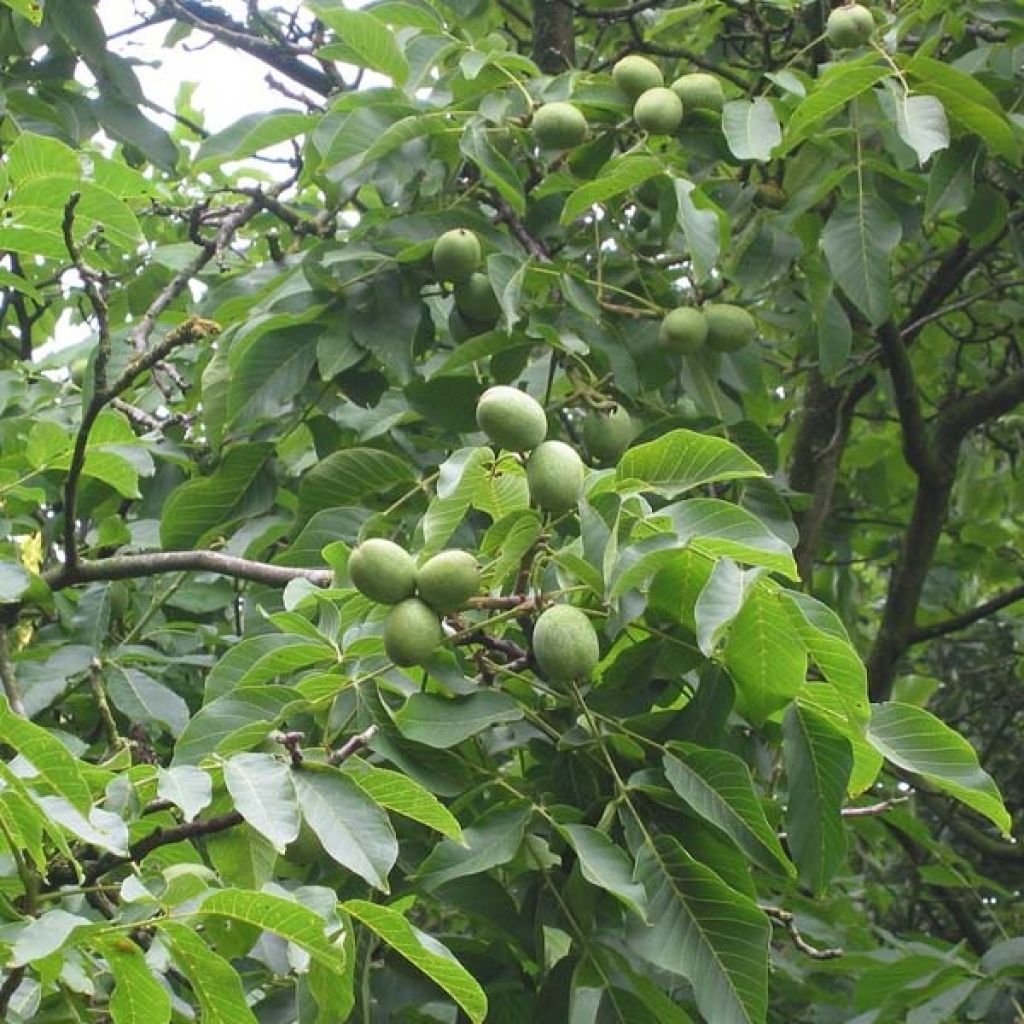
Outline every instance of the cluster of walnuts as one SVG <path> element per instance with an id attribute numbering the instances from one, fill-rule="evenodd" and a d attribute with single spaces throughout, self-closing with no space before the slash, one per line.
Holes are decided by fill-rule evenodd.
<path id="1" fill-rule="evenodd" d="M 369 600 L 392 606 L 385 620 L 383 635 L 386 655 L 399 666 L 428 665 L 444 640 L 443 617 L 464 608 L 481 589 L 481 570 L 474 555 L 464 550 L 444 550 L 418 565 L 412 554 L 390 540 L 375 537 L 359 544 L 350 555 L 348 570 L 352 584 Z M 521 390 L 501 385 L 488 388 L 477 401 L 476 423 L 495 446 L 524 456 L 530 503 L 553 517 L 575 509 L 584 488 L 584 461 L 571 445 L 547 438 L 548 418 L 541 404 Z M 631 102 L 635 124 L 654 136 L 676 132 L 688 110 L 722 111 L 724 100 L 722 86 L 714 76 L 700 72 L 686 73 L 666 87 L 659 66 L 643 56 L 629 55 L 615 63 L 612 79 Z M 550 681 L 568 683 L 588 679 L 599 661 L 599 640 L 587 614 L 572 605 L 561 603 L 548 606 L 536 619 L 531 638 L 532 659 Z M 483 250 L 478 235 L 464 227 L 443 233 L 434 244 L 431 259 L 436 280 L 452 284 L 456 309 L 468 328 L 485 331 L 496 323 L 501 307 L 483 267 Z M 725 303 L 707 303 L 699 308 L 686 306 L 670 310 L 660 323 L 659 340 L 668 351 L 689 356 L 705 347 L 718 352 L 735 352 L 750 343 L 757 332 L 754 318 L 742 307 Z M 628 412 L 616 403 L 608 403 L 585 416 L 582 433 L 590 457 L 598 464 L 615 464 L 633 439 L 633 427 Z M 569 101 L 542 104 L 533 114 L 530 130 L 541 151 L 565 151 L 584 142 L 589 126 L 583 113 Z M 825 35 L 835 48 L 851 48 L 868 43 L 875 29 L 871 11 L 852 2 L 830 12 Z"/>
<path id="2" fill-rule="evenodd" d="M 384 621 L 383 638 L 387 657 L 398 666 L 428 665 L 444 638 L 443 617 L 464 608 L 481 588 L 481 573 L 476 558 L 469 552 L 452 548 L 434 555 L 418 566 L 413 556 L 398 544 L 383 538 L 371 538 L 359 544 L 350 554 L 347 571 L 352 584 L 371 601 L 392 606 Z M 475 412 L 479 427 L 497 447 L 526 456 L 526 475 L 531 504 L 552 515 L 564 514 L 576 506 L 583 491 L 585 467 L 580 455 L 567 443 L 545 439 L 549 426 L 544 408 L 529 395 L 512 387 L 494 386 L 481 395 Z M 545 609 L 535 621 L 531 644 L 534 661 L 548 680 L 566 683 L 588 679 L 599 660 L 599 640 L 585 612 L 566 604 L 554 604 Z"/>

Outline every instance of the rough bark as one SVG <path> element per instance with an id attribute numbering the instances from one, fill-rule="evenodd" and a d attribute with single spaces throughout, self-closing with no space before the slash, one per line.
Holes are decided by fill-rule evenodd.
<path id="1" fill-rule="evenodd" d="M 564 0 L 533 0 L 533 59 L 546 74 L 558 74 L 574 66 L 576 62 L 574 16 L 573 7 Z"/>

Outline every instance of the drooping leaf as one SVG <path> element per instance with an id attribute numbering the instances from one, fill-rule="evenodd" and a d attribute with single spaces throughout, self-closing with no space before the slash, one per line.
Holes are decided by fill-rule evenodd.
<path id="1" fill-rule="evenodd" d="M 296 772 L 294 781 L 302 816 L 315 833 L 329 855 L 341 865 L 354 872 L 378 889 L 388 892 L 388 875 L 398 856 L 398 844 L 387 816 L 356 782 L 339 771 L 311 771 Z"/>
<path id="2" fill-rule="evenodd" d="M 889 702 L 872 706 L 868 737 L 873 746 L 888 760 L 900 768 L 915 773 L 990 820 L 1006 834 L 1011 830 L 1011 820 L 994 781 L 979 764 L 977 755 L 967 740 L 926 710 L 911 705 Z"/>
<path id="3" fill-rule="evenodd" d="M 100 950 L 114 978 L 114 990 L 110 998 L 109 1009 L 114 1024 L 168 1024 L 171 1018 L 171 997 L 167 990 L 158 982 L 145 958 L 143 950 L 128 938 L 107 939 L 100 945 Z"/>
<path id="4" fill-rule="evenodd" d="M 801 881 L 816 893 L 822 891 L 841 864 L 846 852 L 846 834 L 840 814 L 853 764 L 850 742 L 832 729 L 827 720 L 808 707 L 796 702 L 788 708 L 783 720 L 783 750 L 789 787 L 787 810 L 788 843 L 799 869 Z"/>
<path id="5" fill-rule="evenodd" d="M 237 810 L 251 826 L 268 839 L 279 853 L 283 853 L 287 845 L 298 836 L 300 821 L 295 789 L 292 784 L 291 772 L 287 765 L 273 755 L 260 753 L 241 753 L 227 760 L 224 766 L 224 782 Z"/>
<path id="6" fill-rule="evenodd" d="M 890 260 L 893 250 L 900 240 L 902 232 L 900 222 L 880 197 L 861 192 L 857 197 L 843 200 L 832 213 L 821 235 L 821 245 L 829 266 L 839 286 L 873 326 L 882 323 L 891 313 Z"/>
<path id="7" fill-rule="evenodd" d="M 487 1015 L 488 1007 L 487 997 L 475 979 L 455 958 L 446 947 L 410 924 L 402 914 L 391 908 L 361 900 L 349 900 L 343 905 L 346 912 L 372 931 L 384 942 L 425 974 L 448 994 L 463 1010 L 473 1024 L 482 1024 Z"/>
<path id="8" fill-rule="evenodd" d="M 709 868 L 693 860 L 673 837 L 661 836 L 643 845 L 637 859 L 637 877 L 647 890 L 650 903 L 650 926 L 632 920 L 628 931 L 630 947 L 654 965 L 687 978 L 704 1019 L 719 1024 L 764 1024 L 768 999 L 768 959 L 770 928 L 766 918 L 749 899 L 729 887 Z"/>
<path id="9" fill-rule="evenodd" d="M 677 794 L 698 814 L 726 833 L 749 858 L 767 870 L 789 876 L 795 875 L 792 864 L 786 856 L 775 832 L 768 823 L 747 766 L 735 755 L 723 750 L 706 749 L 676 741 L 669 744 L 663 760 L 665 776 Z"/>
<path id="10" fill-rule="evenodd" d="M 647 896 L 643 886 L 633 880 L 633 864 L 626 852 L 616 845 L 602 832 L 589 826 L 578 824 L 564 824 L 558 826 L 559 832 L 571 846 L 579 859 L 581 873 L 588 882 L 609 892 L 643 919 L 647 919 Z"/>

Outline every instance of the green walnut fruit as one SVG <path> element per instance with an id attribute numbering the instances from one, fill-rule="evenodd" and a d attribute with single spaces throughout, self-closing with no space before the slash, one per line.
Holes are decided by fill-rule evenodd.
<path id="1" fill-rule="evenodd" d="M 871 12 L 861 4 L 853 3 L 833 10 L 828 17 L 826 27 L 826 35 L 830 44 L 837 49 L 847 49 L 861 46 L 868 42 L 874 32 L 875 26 Z"/>
<path id="2" fill-rule="evenodd" d="M 370 600 L 384 604 L 396 604 L 413 595 L 416 582 L 416 565 L 411 555 L 396 543 L 382 538 L 372 538 L 361 543 L 351 552 L 348 563 L 348 572 L 353 585 Z"/>
<path id="3" fill-rule="evenodd" d="M 532 636 L 532 647 L 535 660 L 546 678 L 554 682 L 566 683 L 589 680 L 600 658 L 599 639 L 587 615 L 579 609 L 565 604 L 556 604 L 546 609 L 537 619 Z"/>
<path id="4" fill-rule="evenodd" d="M 687 307 L 681 307 L 669 312 L 662 321 L 659 332 L 659 339 L 662 345 L 670 351 L 687 355 L 693 354 L 703 347 L 708 337 L 708 323 L 704 314 L 699 310 Z"/>
<path id="5" fill-rule="evenodd" d="M 534 139 L 539 148 L 549 150 L 563 150 L 573 148 L 584 141 L 588 128 L 586 119 L 580 110 L 569 102 L 552 102 L 543 105 L 534 113 L 531 125 Z"/>
<path id="6" fill-rule="evenodd" d="M 657 64 L 645 57 L 638 55 L 628 55 L 619 60 L 613 67 L 612 76 L 615 83 L 627 96 L 634 100 L 646 91 L 662 86 L 664 82 L 662 73 Z"/>
<path id="7" fill-rule="evenodd" d="M 741 349 L 752 341 L 756 333 L 756 321 L 744 308 L 728 304 L 711 304 L 705 306 L 703 310 L 708 326 L 707 344 L 710 348 L 720 352 L 731 352 Z"/>
<path id="8" fill-rule="evenodd" d="M 584 476 L 584 465 L 579 455 L 572 447 L 560 441 L 544 441 L 532 453 L 527 463 L 526 473 L 530 499 L 534 505 L 553 514 L 562 514 L 576 505 L 582 492 Z"/>
<path id="9" fill-rule="evenodd" d="M 417 598 L 409 598 L 396 605 L 388 614 L 384 623 L 383 635 L 385 651 L 389 659 L 397 665 L 405 667 L 428 664 L 444 638 L 439 616 L 429 605 Z"/>
<path id="10" fill-rule="evenodd" d="M 467 278 L 482 265 L 482 252 L 479 240 L 474 232 L 463 227 L 444 232 L 436 241 L 432 253 L 432 261 L 435 273 L 439 280 L 450 281 L 461 281 Z"/>
<path id="11" fill-rule="evenodd" d="M 466 279 L 457 283 L 454 290 L 456 308 L 463 316 L 478 323 L 493 323 L 500 316 L 500 306 L 487 275 L 475 271 Z"/>
<path id="12" fill-rule="evenodd" d="M 453 549 L 440 552 L 429 559 L 419 568 L 415 579 L 418 597 L 439 613 L 454 611 L 464 607 L 468 599 L 479 591 L 481 583 L 480 569 L 475 557 L 467 551 Z"/>
<path id="13" fill-rule="evenodd" d="M 543 441 L 548 429 L 547 417 L 542 406 L 530 396 L 515 388 L 503 384 L 489 388 L 481 395 L 476 408 L 476 417 L 478 425 L 491 441 L 500 447 L 512 451 L 531 451 Z"/>
<path id="14" fill-rule="evenodd" d="M 683 116 L 683 104 L 678 95 L 670 89 L 663 87 L 657 87 L 646 91 L 636 100 L 633 113 L 634 119 L 640 127 L 652 134 L 664 135 L 674 133 L 681 123 Z"/>
<path id="15" fill-rule="evenodd" d="M 630 415 L 622 406 L 617 405 L 608 410 L 598 410 L 590 413 L 583 422 L 583 436 L 588 451 L 595 461 L 604 465 L 616 463 L 628 447 L 633 435 L 633 427 Z"/>
<path id="16" fill-rule="evenodd" d="M 683 75 L 672 83 L 671 88 L 681 100 L 686 111 L 698 109 L 721 111 L 724 104 L 724 94 L 719 80 L 712 75 L 701 72 L 696 72 Z"/>

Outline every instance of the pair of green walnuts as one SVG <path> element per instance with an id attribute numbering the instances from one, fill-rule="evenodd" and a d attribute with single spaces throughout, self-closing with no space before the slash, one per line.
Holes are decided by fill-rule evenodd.
<path id="1" fill-rule="evenodd" d="M 483 253 L 479 239 L 473 231 L 463 228 L 456 228 L 443 233 L 435 242 L 432 252 L 432 262 L 435 275 L 439 281 L 454 282 L 455 304 L 460 314 L 473 325 L 490 326 L 499 318 L 500 307 L 487 275 L 481 271 L 483 263 Z"/>
<path id="2" fill-rule="evenodd" d="M 718 352 L 733 352 L 743 348 L 751 342 L 756 335 L 757 325 L 751 314 L 741 307 L 724 303 L 709 303 L 700 308 L 682 307 L 670 311 L 662 320 L 659 331 L 659 341 L 669 351 L 685 355 L 693 355 L 705 347 Z"/>

